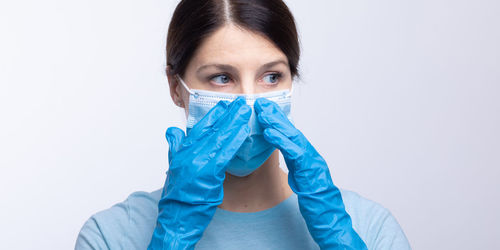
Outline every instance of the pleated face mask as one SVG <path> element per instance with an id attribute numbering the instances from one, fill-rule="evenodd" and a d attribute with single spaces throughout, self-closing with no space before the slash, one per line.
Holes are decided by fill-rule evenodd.
<path id="1" fill-rule="evenodd" d="M 229 163 L 226 169 L 227 172 L 233 175 L 242 177 L 250 174 L 263 164 L 276 149 L 263 138 L 263 129 L 258 122 L 254 107 L 255 100 L 262 97 L 277 103 L 289 120 L 292 121 L 290 115 L 292 90 L 284 90 L 268 92 L 256 94 L 236 94 L 194 89 L 189 89 L 185 82 L 178 76 L 181 83 L 189 93 L 189 108 L 186 127 L 187 135 L 195 124 L 201 120 L 219 101 L 223 100 L 231 102 L 240 96 L 244 97 L 247 103 L 252 108 L 252 113 L 249 122 L 250 133 L 234 157 Z"/>

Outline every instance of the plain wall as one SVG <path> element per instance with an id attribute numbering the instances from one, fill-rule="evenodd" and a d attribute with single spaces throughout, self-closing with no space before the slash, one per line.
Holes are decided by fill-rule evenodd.
<path id="1" fill-rule="evenodd" d="M 500 178 L 500 2 L 492 0 L 348 1 L 317 1 L 287 0 L 297 21 L 303 52 L 300 64 L 303 77 L 295 93 L 292 111 L 295 123 L 329 163 L 334 181 L 340 187 L 354 191 L 387 207 L 399 221 L 414 249 L 497 249 L 499 244 Z M 125 199 L 134 190 L 152 191 L 162 187 L 167 169 L 167 144 L 163 134 L 169 126 L 184 127 L 182 110 L 175 107 L 170 98 L 165 75 L 165 38 L 169 20 L 177 1 L 102 1 L 33 0 L 29 1 L 1 1 L 0 7 L 0 249 L 72 249 L 82 225 L 91 215 Z"/>

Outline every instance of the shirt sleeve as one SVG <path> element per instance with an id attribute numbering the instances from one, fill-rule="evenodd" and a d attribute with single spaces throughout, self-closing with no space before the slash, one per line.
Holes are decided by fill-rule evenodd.
<path id="1" fill-rule="evenodd" d="M 386 208 L 378 203 L 363 197 L 356 193 L 348 190 L 341 190 L 344 202 L 347 212 L 350 214 L 354 228 L 363 240 L 369 250 L 407 250 L 411 249 L 409 242 L 404 233 L 402 228 L 390 211 Z"/>
<path id="2" fill-rule="evenodd" d="M 98 212 L 93 215 L 85 222 L 78 235 L 75 247 L 76 250 L 99 249 L 125 249 L 129 250 L 138 249 L 146 249 L 151 237 L 156 224 L 158 199 L 161 189 L 150 193 L 146 192 L 134 192 L 124 201 L 116 204 L 105 210 Z"/>
<path id="3" fill-rule="evenodd" d="M 75 250 L 92 250 L 109 249 L 101 231 L 94 217 L 89 218 L 83 226 L 78 235 L 75 247 Z"/>
<path id="4" fill-rule="evenodd" d="M 375 227 L 379 227 L 372 230 L 377 233 L 374 241 L 374 245 L 368 249 L 381 250 L 411 250 L 408 240 L 405 235 L 401 227 L 395 218 L 390 212 L 389 210 L 385 209 L 384 214 L 382 218 L 382 223 Z"/>

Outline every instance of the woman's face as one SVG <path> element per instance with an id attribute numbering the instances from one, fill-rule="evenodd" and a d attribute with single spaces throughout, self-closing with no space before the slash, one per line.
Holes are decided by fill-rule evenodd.
<path id="1" fill-rule="evenodd" d="M 233 25 L 226 25 L 221 28 L 205 39 L 193 56 L 187 66 L 183 80 L 190 89 L 198 89 L 229 93 L 250 94 L 289 89 L 292 85 L 292 78 L 287 58 L 283 52 L 264 36 L 248 31 Z M 175 104 L 181 107 L 187 108 L 189 103 L 189 94 L 182 86 L 175 76 L 168 74 L 171 95 Z"/>

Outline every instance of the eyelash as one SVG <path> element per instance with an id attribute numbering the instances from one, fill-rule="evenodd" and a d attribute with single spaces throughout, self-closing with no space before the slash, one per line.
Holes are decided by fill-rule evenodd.
<path id="1" fill-rule="evenodd" d="M 264 75 L 264 77 L 268 76 L 269 75 L 275 75 L 277 78 L 277 82 L 275 83 L 271 83 L 266 85 L 274 85 L 278 84 L 281 79 L 282 79 L 283 75 L 283 73 L 278 71 L 268 74 Z M 208 81 L 210 81 L 214 78 L 220 76 L 225 76 L 229 77 L 230 80 L 234 80 L 233 79 L 229 73 L 222 72 L 224 73 L 219 73 L 212 75 L 208 77 Z M 214 84 L 220 86 L 224 86 L 228 84 L 225 84 L 216 83 Z"/>

